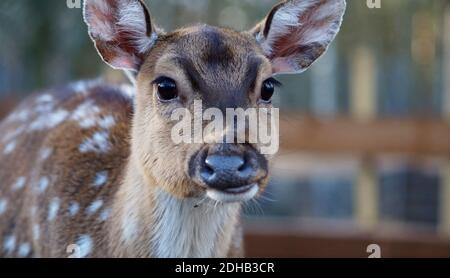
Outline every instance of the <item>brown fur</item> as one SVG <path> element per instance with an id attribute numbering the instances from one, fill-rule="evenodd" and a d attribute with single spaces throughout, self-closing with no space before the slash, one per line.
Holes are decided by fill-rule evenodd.
<path id="1" fill-rule="evenodd" d="M 117 124 L 111 130 L 111 152 L 101 155 L 89 153 L 81 154 L 77 149 L 84 139 L 99 131 L 98 127 L 81 131 L 76 121 L 63 122 L 60 126 L 45 132 L 29 133 L 25 132 L 14 139 L 18 147 L 10 156 L 1 155 L 0 174 L 5 194 L 1 196 L 13 201 L 18 210 L 8 210 L 7 217 L 1 217 L 2 240 L 9 235 L 16 235 L 16 245 L 25 242 L 32 243 L 32 252 L 28 255 L 39 257 L 65 257 L 67 246 L 76 242 L 79 235 L 90 234 L 94 241 L 92 257 L 151 257 L 150 249 L 144 247 L 150 245 L 149 230 L 152 226 L 152 189 L 148 185 L 158 186 L 181 199 L 201 195 L 205 189 L 192 181 L 187 174 L 188 160 L 203 145 L 173 145 L 170 136 L 170 119 L 171 105 L 163 107 L 155 100 L 149 80 L 153 80 L 157 71 L 166 72 L 181 84 L 190 84 L 180 65 L 165 57 L 183 57 L 192 63 L 197 70 L 205 74 L 201 77 L 207 84 L 213 84 L 221 79 L 224 92 L 235 93 L 235 98 L 245 94 L 233 87 L 246 77 L 248 61 L 256 56 L 260 61 L 256 84 L 270 76 L 270 64 L 249 35 L 205 26 L 198 26 L 181 30 L 163 38 L 146 60 L 138 77 L 135 112 L 131 101 L 115 88 L 102 84 L 87 88 L 85 94 L 64 89 L 61 95 L 55 89 L 56 106 L 71 113 L 86 100 L 92 100 L 100 107 L 101 115 L 113 115 Z M 125 247 L 120 236 L 120 220 L 126 203 L 131 201 L 130 196 L 138 185 L 142 186 L 132 202 L 139 204 L 140 218 L 144 224 L 135 245 Z M 208 64 L 208 59 L 198 63 L 196 57 L 208 51 L 213 51 L 214 44 L 209 41 L 211 35 L 216 36 L 230 54 L 231 62 L 225 66 Z M 220 101 L 225 99 L 222 92 L 212 90 L 204 92 L 203 99 L 209 100 L 208 106 L 220 106 Z M 239 108 L 257 107 L 257 95 L 260 85 L 255 85 L 250 97 L 241 99 Z M 56 221 L 49 223 L 47 217 L 51 200 L 57 196 L 61 202 Z M 92 186 L 96 173 L 106 171 L 110 174 L 107 185 L 96 191 Z M 38 186 L 39 177 L 51 177 L 49 188 L 43 196 L 37 196 L 33 189 Z M 222 246 L 221 256 L 242 256 L 242 246 Z M 105 200 L 103 207 L 92 216 L 86 217 L 85 209 L 97 199 Z M 11 187 L 19 176 L 28 177 L 24 190 L 11 194 Z M 47 146 L 54 150 L 51 156 L 41 164 L 36 164 L 38 152 Z M 27 127 L 26 123 L 5 121 L 0 128 L 5 134 L 21 126 Z M 105 223 L 98 220 L 100 212 L 106 208 L 112 209 L 113 216 L 111 222 Z M 67 211 L 71 201 L 77 201 L 81 207 L 76 217 L 68 217 Z M 32 241 L 33 224 L 41 224 L 40 240 Z M 35 98 L 31 98 L 15 111 L 30 109 L 35 105 Z M 192 103 L 195 93 L 187 86 L 185 90 L 187 104 Z M 267 183 L 269 176 L 263 176 L 260 185 L 262 191 Z M 38 207 L 37 216 L 31 216 L 31 207 Z M 242 235 L 237 233 L 232 241 L 239 242 Z M 17 252 L 10 254 L 0 251 L 2 256 L 17 256 Z M 241 230 L 233 227 L 232 234 Z M 129 182 L 119 186 L 124 179 Z M 132 114 L 136 115 L 131 126 Z"/>
<path id="2" fill-rule="evenodd" d="M 172 228 L 173 220 L 178 230 L 172 231 L 174 238 L 181 239 L 179 256 L 243 257 L 242 232 L 239 219 L 240 204 L 221 203 L 208 212 L 208 204 L 195 202 L 205 196 L 207 188 L 190 170 L 191 161 L 205 148 L 213 149 L 219 146 L 211 144 L 173 144 L 170 132 L 175 123 L 169 118 L 175 109 L 184 107 L 193 112 L 193 100 L 203 100 L 204 109 L 215 106 L 223 111 L 227 108 L 271 108 L 270 103 L 260 101 L 262 84 L 275 73 L 279 65 L 284 70 L 305 69 L 323 53 L 337 31 L 336 26 L 316 44 L 298 45 L 284 33 L 274 38 L 268 38 L 273 32 L 269 27 L 278 11 L 288 3 L 300 1 L 285 1 L 271 12 L 262 33 L 262 24 L 249 33 L 202 25 L 180 29 L 167 34 L 155 27 L 143 2 L 135 0 L 86 0 L 85 17 L 91 35 L 102 58 L 114 67 L 137 72 L 136 87 L 134 98 L 127 95 L 123 88 L 100 83 L 79 84 L 50 91 L 43 95 L 28 97 L 0 127 L 0 257 L 68 257 L 67 248 L 74 244 L 88 246 L 88 252 L 80 255 L 90 257 L 161 257 L 171 250 L 157 248 L 161 233 Z M 339 24 L 345 4 L 343 0 L 319 1 L 307 11 L 300 11 L 299 20 L 308 19 L 304 27 L 293 31 L 297 40 L 307 28 L 315 12 L 332 2 L 332 9 L 325 22 L 315 22 L 308 28 L 318 28 L 326 34 L 328 25 L 331 21 Z M 156 88 L 152 81 L 161 76 L 169 77 L 177 83 L 180 101 L 165 103 L 157 99 Z M 255 180 L 261 193 L 269 181 L 271 155 L 259 155 L 260 169 L 255 170 Z M 134 19 L 125 23 L 121 22 L 119 7 L 125 9 L 134 3 L 136 9 L 129 9 Z M 236 152 L 261 149 L 257 144 L 232 145 Z M 164 222 L 165 209 L 176 209 Z M 273 53 L 264 53 L 270 46 L 273 40 L 275 48 Z M 205 229 L 218 228 L 207 236 Z M 178 213 L 187 219 L 172 218 Z M 278 66 L 274 66 L 273 58 L 279 58 Z M 102 179 L 98 176 L 105 173 L 107 177 Z M 87 102 L 88 108 L 82 109 Z M 260 46 L 266 44 L 265 50 Z"/>
<path id="3" fill-rule="evenodd" d="M 97 234 L 93 256 L 107 256 L 107 244 L 104 240 L 107 234 L 104 223 L 98 220 L 99 215 L 104 208 L 111 208 L 114 195 L 118 188 L 129 153 L 129 130 L 133 111 L 131 99 L 124 96 L 119 89 L 103 83 L 86 88 L 84 93 L 65 88 L 52 92 L 55 98 L 56 106 L 72 112 L 87 99 L 93 100 L 101 109 L 99 117 L 113 116 L 117 124 L 110 129 L 112 147 L 110 152 L 100 156 L 92 153 L 82 154 L 77 149 L 83 140 L 99 130 L 98 126 L 84 130 L 80 129 L 77 121 L 66 121 L 56 128 L 45 132 L 28 132 L 30 122 L 36 119 L 36 115 L 32 115 L 25 122 L 8 119 L 0 125 L 2 137 L 23 126 L 26 130 L 20 135 L 13 138 L 17 145 L 16 149 L 9 155 L 1 153 L 0 165 L 1 197 L 8 199 L 8 208 L 5 214 L 0 217 L 0 243 L 9 235 L 15 235 L 17 248 L 22 243 L 28 243 L 32 246 L 28 257 L 67 257 L 66 246 L 76 242 L 76 237 L 83 234 Z M 57 221 L 47 221 L 49 204 L 53 197 L 61 198 L 61 204 L 56 217 Z M 103 208 L 89 218 L 84 211 L 95 200 L 100 198 L 105 201 Z M 96 172 L 108 171 L 109 178 L 99 191 L 93 187 Z M 35 194 L 41 177 L 49 177 L 49 186 L 44 194 Z M 36 97 L 31 97 L 15 111 L 31 110 L 36 107 Z M 73 200 L 80 204 L 80 212 L 73 218 L 68 216 L 68 207 Z M 26 177 L 27 181 L 22 190 L 13 191 L 12 187 L 20 176 Z M 50 148 L 52 152 L 46 160 L 39 162 L 39 153 L 46 148 Z M 36 224 L 40 225 L 40 236 L 38 240 L 33 240 L 33 226 Z M 0 256 L 18 256 L 17 252 L 9 254 L 1 247 Z M 2 151 L 8 142 L 0 141 L 0 148 Z M 36 207 L 36 213 L 31 211 Z"/>

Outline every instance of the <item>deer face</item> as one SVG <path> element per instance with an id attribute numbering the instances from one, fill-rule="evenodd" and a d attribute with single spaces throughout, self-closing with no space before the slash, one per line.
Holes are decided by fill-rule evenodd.
<path id="1" fill-rule="evenodd" d="M 266 187 L 269 177 L 271 156 L 261 152 L 261 143 L 244 140 L 238 143 L 218 140 L 211 142 L 198 142 L 194 139 L 189 143 L 176 143 L 173 139 L 173 131 L 177 124 L 173 119 L 174 112 L 184 108 L 195 120 L 203 112 L 212 108 L 225 114 L 229 109 L 272 108 L 271 100 L 277 82 L 272 76 L 281 73 L 298 73 L 305 70 L 323 54 L 339 30 L 345 8 L 345 0 L 290 0 L 277 5 L 263 21 L 250 31 L 242 32 L 203 25 L 180 29 L 167 34 L 156 27 L 151 20 L 150 14 L 144 4 L 137 0 L 86 0 L 84 13 L 90 34 L 105 62 L 115 68 L 135 72 L 137 77 L 136 107 L 133 123 L 132 146 L 137 165 L 145 177 L 175 196 L 181 198 L 205 195 L 218 202 L 235 202 L 250 200 Z M 224 122 L 224 132 L 214 132 L 212 137 L 225 137 L 229 122 Z M 196 109 L 196 102 L 201 102 L 201 110 Z M 247 135 L 248 129 L 239 130 Z M 201 122 L 203 128 L 207 123 Z"/>
<path id="2" fill-rule="evenodd" d="M 205 192 L 218 201 L 233 201 L 251 198 L 266 185 L 269 171 L 269 157 L 262 155 L 258 150 L 257 144 L 219 143 L 196 142 L 175 144 L 171 138 L 177 121 L 172 121 L 172 116 L 177 109 L 186 109 L 191 116 L 192 121 L 209 108 L 216 109 L 225 115 L 227 109 L 241 108 L 245 110 L 249 108 L 270 107 L 274 83 L 271 79 L 271 63 L 264 55 L 252 36 L 231 31 L 207 26 L 199 26 L 176 31 L 161 37 L 162 42 L 156 44 L 154 50 L 157 55 L 149 55 L 144 62 L 138 77 L 137 113 L 150 116 L 146 119 L 137 117 L 136 121 L 149 137 L 141 137 L 140 146 L 148 146 L 142 153 L 152 153 L 151 157 L 157 159 L 156 164 L 146 166 L 148 170 L 152 169 L 152 175 L 161 178 L 157 183 L 173 186 L 173 178 L 177 176 L 178 188 L 170 188 L 170 192 L 177 192 L 181 189 L 186 190 L 185 194 L 197 194 Z M 195 110 L 195 101 L 202 103 L 202 110 Z M 202 122 L 202 128 L 208 122 Z"/>

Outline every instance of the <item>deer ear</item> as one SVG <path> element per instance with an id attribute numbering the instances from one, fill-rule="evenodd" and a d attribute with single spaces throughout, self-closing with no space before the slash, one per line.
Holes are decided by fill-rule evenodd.
<path id="1" fill-rule="evenodd" d="M 88 26 L 89 33 L 96 46 L 99 53 L 105 62 L 115 69 L 138 71 L 143 62 L 146 53 L 152 48 L 158 37 L 157 30 L 151 21 L 150 14 L 145 4 L 140 0 L 85 0 L 83 13 L 85 21 Z"/>
<path id="2" fill-rule="evenodd" d="M 346 8 L 346 4 L 345 0 L 291 0 L 284 1 L 273 8 L 269 15 L 251 31 L 261 45 L 266 56 L 272 61 L 274 74 L 287 73 L 301 73 L 310 67 L 326 50 L 337 34 L 340 28 Z"/>

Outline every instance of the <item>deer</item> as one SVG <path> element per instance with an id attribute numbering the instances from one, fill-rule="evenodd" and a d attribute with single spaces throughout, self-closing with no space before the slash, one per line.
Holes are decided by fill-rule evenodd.
<path id="1" fill-rule="evenodd" d="M 124 71 L 131 79 L 132 85 L 111 84 L 101 80 L 80 81 L 34 94 L 18 105 L 0 125 L 0 256 L 20 258 L 66 258 L 73 253 L 77 258 L 240 258 L 245 256 L 241 216 L 243 205 L 263 193 L 270 179 L 274 156 L 260 153 L 258 143 L 173 143 L 170 131 L 174 124 L 170 116 L 174 109 L 181 107 L 191 111 L 194 100 L 202 100 L 204 108 L 214 107 L 223 111 L 228 108 L 248 108 L 273 107 L 272 101 L 278 81 L 274 78 L 280 74 L 302 73 L 324 54 L 339 32 L 346 8 L 346 0 L 290 0 L 277 3 L 267 16 L 251 30 L 241 31 L 201 24 L 191 25 L 168 33 L 155 24 L 146 4 L 140 0 L 84 0 L 83 15 L 90 36 L 102 60 L 113 69 Z"/>

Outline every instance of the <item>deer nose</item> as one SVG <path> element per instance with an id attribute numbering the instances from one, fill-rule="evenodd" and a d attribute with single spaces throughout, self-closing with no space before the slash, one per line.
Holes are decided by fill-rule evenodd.
<path id="1" fill-rule="evenodd" d="M 225 191 L 231 190 L 247 186 L 253 183 L 255 169 L 254 168 L 245 156 L 237 155 L 222 155 L 215 154 L 211 155 L 208 155 L 205 160 L 200 175 L 204 182 L 210 187 L 214 189 Z"/>

